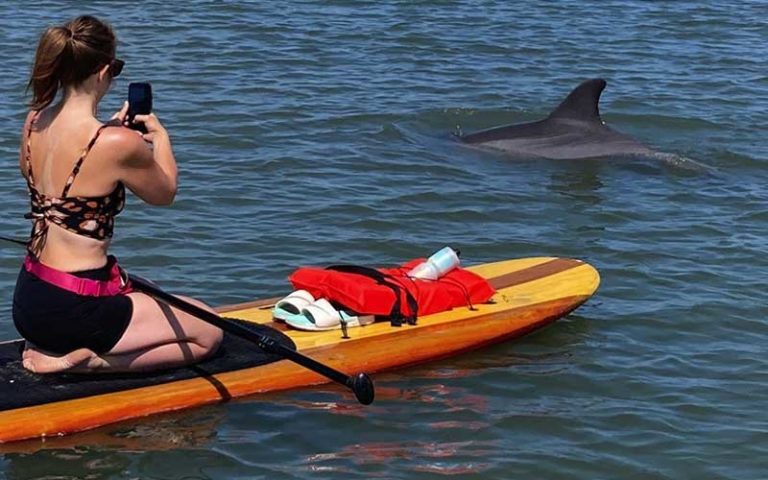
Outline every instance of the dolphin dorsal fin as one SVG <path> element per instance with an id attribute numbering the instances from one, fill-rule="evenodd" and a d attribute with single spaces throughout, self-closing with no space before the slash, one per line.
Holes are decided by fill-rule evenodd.
<path id="1" fill-rule="evenodd" d="M 575 88 L 549 116 L 550 119 L 559 118 L 563 118 L 574 119 L 591 122 L 601 122 L 598 103 L 602 92 L 606 85 L 606 80 L 597 78 L 585 81 Z"/>

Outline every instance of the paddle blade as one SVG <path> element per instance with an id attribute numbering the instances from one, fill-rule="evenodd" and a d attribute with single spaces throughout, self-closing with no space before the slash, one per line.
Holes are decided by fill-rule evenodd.
<path id="1" fill-rule="evenodd" d="M 354 393 L 359 402 L 364 405 L 369 405 L 374 401 L 375 391 L 373 382 L 367 374 L 361 372 L 353 377 L 349 377 L 351 381 L 348 385 Z"/>

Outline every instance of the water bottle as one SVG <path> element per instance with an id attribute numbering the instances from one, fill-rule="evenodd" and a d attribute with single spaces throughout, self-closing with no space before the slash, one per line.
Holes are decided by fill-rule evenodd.
<path id="1" fill-rule="evenodd" d="M 432 255 L 424 262 L 418 265 L 410 271 L 407 275 L 413 278 L 429 280 L 436 280 L 444 275 L 460 264 L 459 256 L 461 251 L 455 251 L 451 248 L 446 246 Z"/>

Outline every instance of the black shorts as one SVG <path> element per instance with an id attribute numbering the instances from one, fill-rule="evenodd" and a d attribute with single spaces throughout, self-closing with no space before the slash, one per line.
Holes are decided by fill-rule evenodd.
<path id="1" fill-rule="evenodd" d="M 100 297 L 82 296 L 48 283 L 31 274 L 22 267 L 17 280 L 13 301 L 13 319 L 17 330 L 24 338 L 40 348 L 55 353 L 64 354 L 80 348 L 88 348 L 99 354 L 107 353 L 115 346 L 127 329 L 133 312 L 132 300 L 126 295 Z M 97 280 L 108 280 L 112 263 L 111 259 L 103 268 L 71 273 L 79 277 Z"/>

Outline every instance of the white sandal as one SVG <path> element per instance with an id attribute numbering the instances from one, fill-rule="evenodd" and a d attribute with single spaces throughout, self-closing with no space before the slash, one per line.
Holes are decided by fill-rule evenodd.
<path id="1" fill-rule="evenodd" d="M 274 307 L 272 312 L 274 320 L 281 321 L 285 321 L 290 318 L 302 316 L 302 310 L 306 307 L 315 302 L 314 298 L 307 290 L 297 290 L 277 302 Z"/>
<path id="2" fill-rule="evenodd" d="M 303 308 L 300 315 L 293 315 L 289 318 L 286 318 L 286 323 L 295 328 L 308 331 L 324 331 L 333 330 L 341 327 L 342 322 L 348 327 L 354 327 L 367 325 L 373 322 L 375 319 L 373 315 L 359 316 L 352 316 L 343 311 L 338 311 L 325 299 L 319 299 Z"/>

